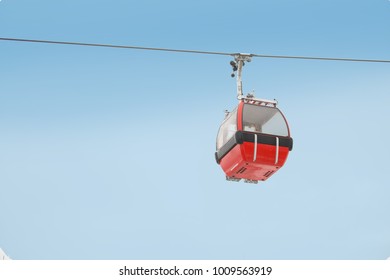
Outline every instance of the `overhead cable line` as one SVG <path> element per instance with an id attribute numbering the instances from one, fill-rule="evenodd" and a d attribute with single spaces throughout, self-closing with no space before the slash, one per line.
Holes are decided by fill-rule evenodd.
<path id="1" fill-rule="evenodd" d="M 199 54 L 220 55 L 232 55 L 231 53 L 221 52 L 211 52 L 207 51 L 189 50 L 178 49 L 162 48 L 155 48 L 149 47 L 133 46 L 123 45 L 101 44 L 92 43 L 70 42 L 59 41 L 39 40 L 30 39 L 8 38 L 0 38 L 0 40 L 9 41 L 23 42 L 36 43 L 57 44 L 64 45 L 76 45 L 80 46 L 99 47 L 113 48 L 130 49 L 146 50 L 153 51 L 179 52 L 184 53 L 195 53 Z"/>
<path id="2" fill-rule="evenodd" d="M 233 56 L 240 55 L 240 53 L 216 52 L 209 51 L 191 50 L 182 49 L 160 48 L 146 47 L 138 46 L 120 45 L 104 44 L 90 43 L 76 42 L 62 41 L 40 40 L 34 39 L 12 38 L 0 38 L 1 41 L 12 41 L 17 42 L 38 43 L 50 44 L 67 45 L 75 45 L 79 46 L 100 47 L 110 48 L 131 49 L 141 50 L 156 51 L 160 51 L 182 53 L 190 53 L 199 54 L 216 55 Z M 252 57 L 283 59 L 317 60 L 336 61 L 361 62 L 384 63 L 390 63 L 390 60 L 370 59 L 345 58 L 325 57 L 298 56 L 275 55 L 256 54 L 244 54 L 251 57 Z"/>

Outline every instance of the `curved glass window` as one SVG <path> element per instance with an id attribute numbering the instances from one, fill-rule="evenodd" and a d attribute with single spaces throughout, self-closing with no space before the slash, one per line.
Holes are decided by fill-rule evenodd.
<path id="1" fill-rule="evenodd" d="M 274 135 L 279 136 L 289 136 L 287 124 L 284 118 L 278 108 L 272 107 L 260 106 L 249 104 L 245 104 L 243 110 L 243 130 L 246 131 L 255 132 Z"/>
<path id="2" fill-rule="evenodd" d="M 217 138 L 217 150 L 218 150 L 231 138 L 232 138 L 237 130 L 237 107 L 236 109 L 232 111 L 224 121 L 220 127 Z"/>

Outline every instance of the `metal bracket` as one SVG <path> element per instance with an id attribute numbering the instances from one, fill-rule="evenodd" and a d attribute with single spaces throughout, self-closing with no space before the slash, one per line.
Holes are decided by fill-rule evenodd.
<path id="1" fill-rule="evenodd" d="M 245 183 L 258 184 L 258 180 L 254 180 L 246 179 L 244 181 Z"/>
<path id="2" fill-rule="evenodd" d="M 240 101 L 243 97 L 242 82 L 242 69 L 245 64 L 245 62 L 250 62 L 253 55 L 252 54 L 248 54 L 238 53 L 239 54 L 234 54 L 234 58 L 235 60 L 230 62 L 230 63 L 233 68 L 233 72 L 230 76 L 235 77 L 235 72 L 237 72 L 237 97 Z"/>
<path id="3" fill-rule="evenodd" d="M 226 176 L 226 180 L 229 181 L 239 182 L 241 179 L 239 178 L 232 177 Z"/>
<path id="4" fill-rule="evenodd" d="M 265 106 L 272 107 L 276 107 L 278 103 L 277 100 L 271 100 L 256 98 L 252 95 L 250 96 L 248 93 L 247 97 L 242 97 L 241 100 L 242 100 L 246 103 L 251 104 Z"/>

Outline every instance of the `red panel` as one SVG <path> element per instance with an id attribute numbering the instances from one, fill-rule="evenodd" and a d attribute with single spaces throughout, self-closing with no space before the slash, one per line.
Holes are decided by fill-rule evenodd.
<path id="1" fill-rule="evenodd" d="M 238 144 L 221 160 L 220 164 L 226 175 L 230 177 L 254 180 L 258 180 L 265 181 L 283 166 L 288 156 L 289 150 L 287 147 L 279 147 L 278 158 L 276 163 L 276 145 L 257 144 L 256 158 L 254 160 L 254 143 L 248 142 L 244 142 L 242 145 Z"/>
<path id="2" fill-rule="evenodd" d="M 242 131 L 243 130 L 242 126 L 243 112 L 244 102 L 242 101 L 241 100 L 238 106 L 237 113 L 237 129 L 238 131 Z"/>
<path id="3" fill-rule="evenodd" d="M 237 171 L 242 167 L 245 163 L 242 157 L 241 150 L 241 145 L 236 145 L 230 152 L 223 157 L 220 163 L 220 164 L 226 175 L 230 177 L 240 178 L 242 177 L 235 176 Z"/>

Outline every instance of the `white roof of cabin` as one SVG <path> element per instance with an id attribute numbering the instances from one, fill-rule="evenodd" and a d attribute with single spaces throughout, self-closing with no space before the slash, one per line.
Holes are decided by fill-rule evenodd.
<path id="1" fill-rule="evenodd" d="M 10 259 L 0 247 L 0 260 L 10 260 Z"/>

